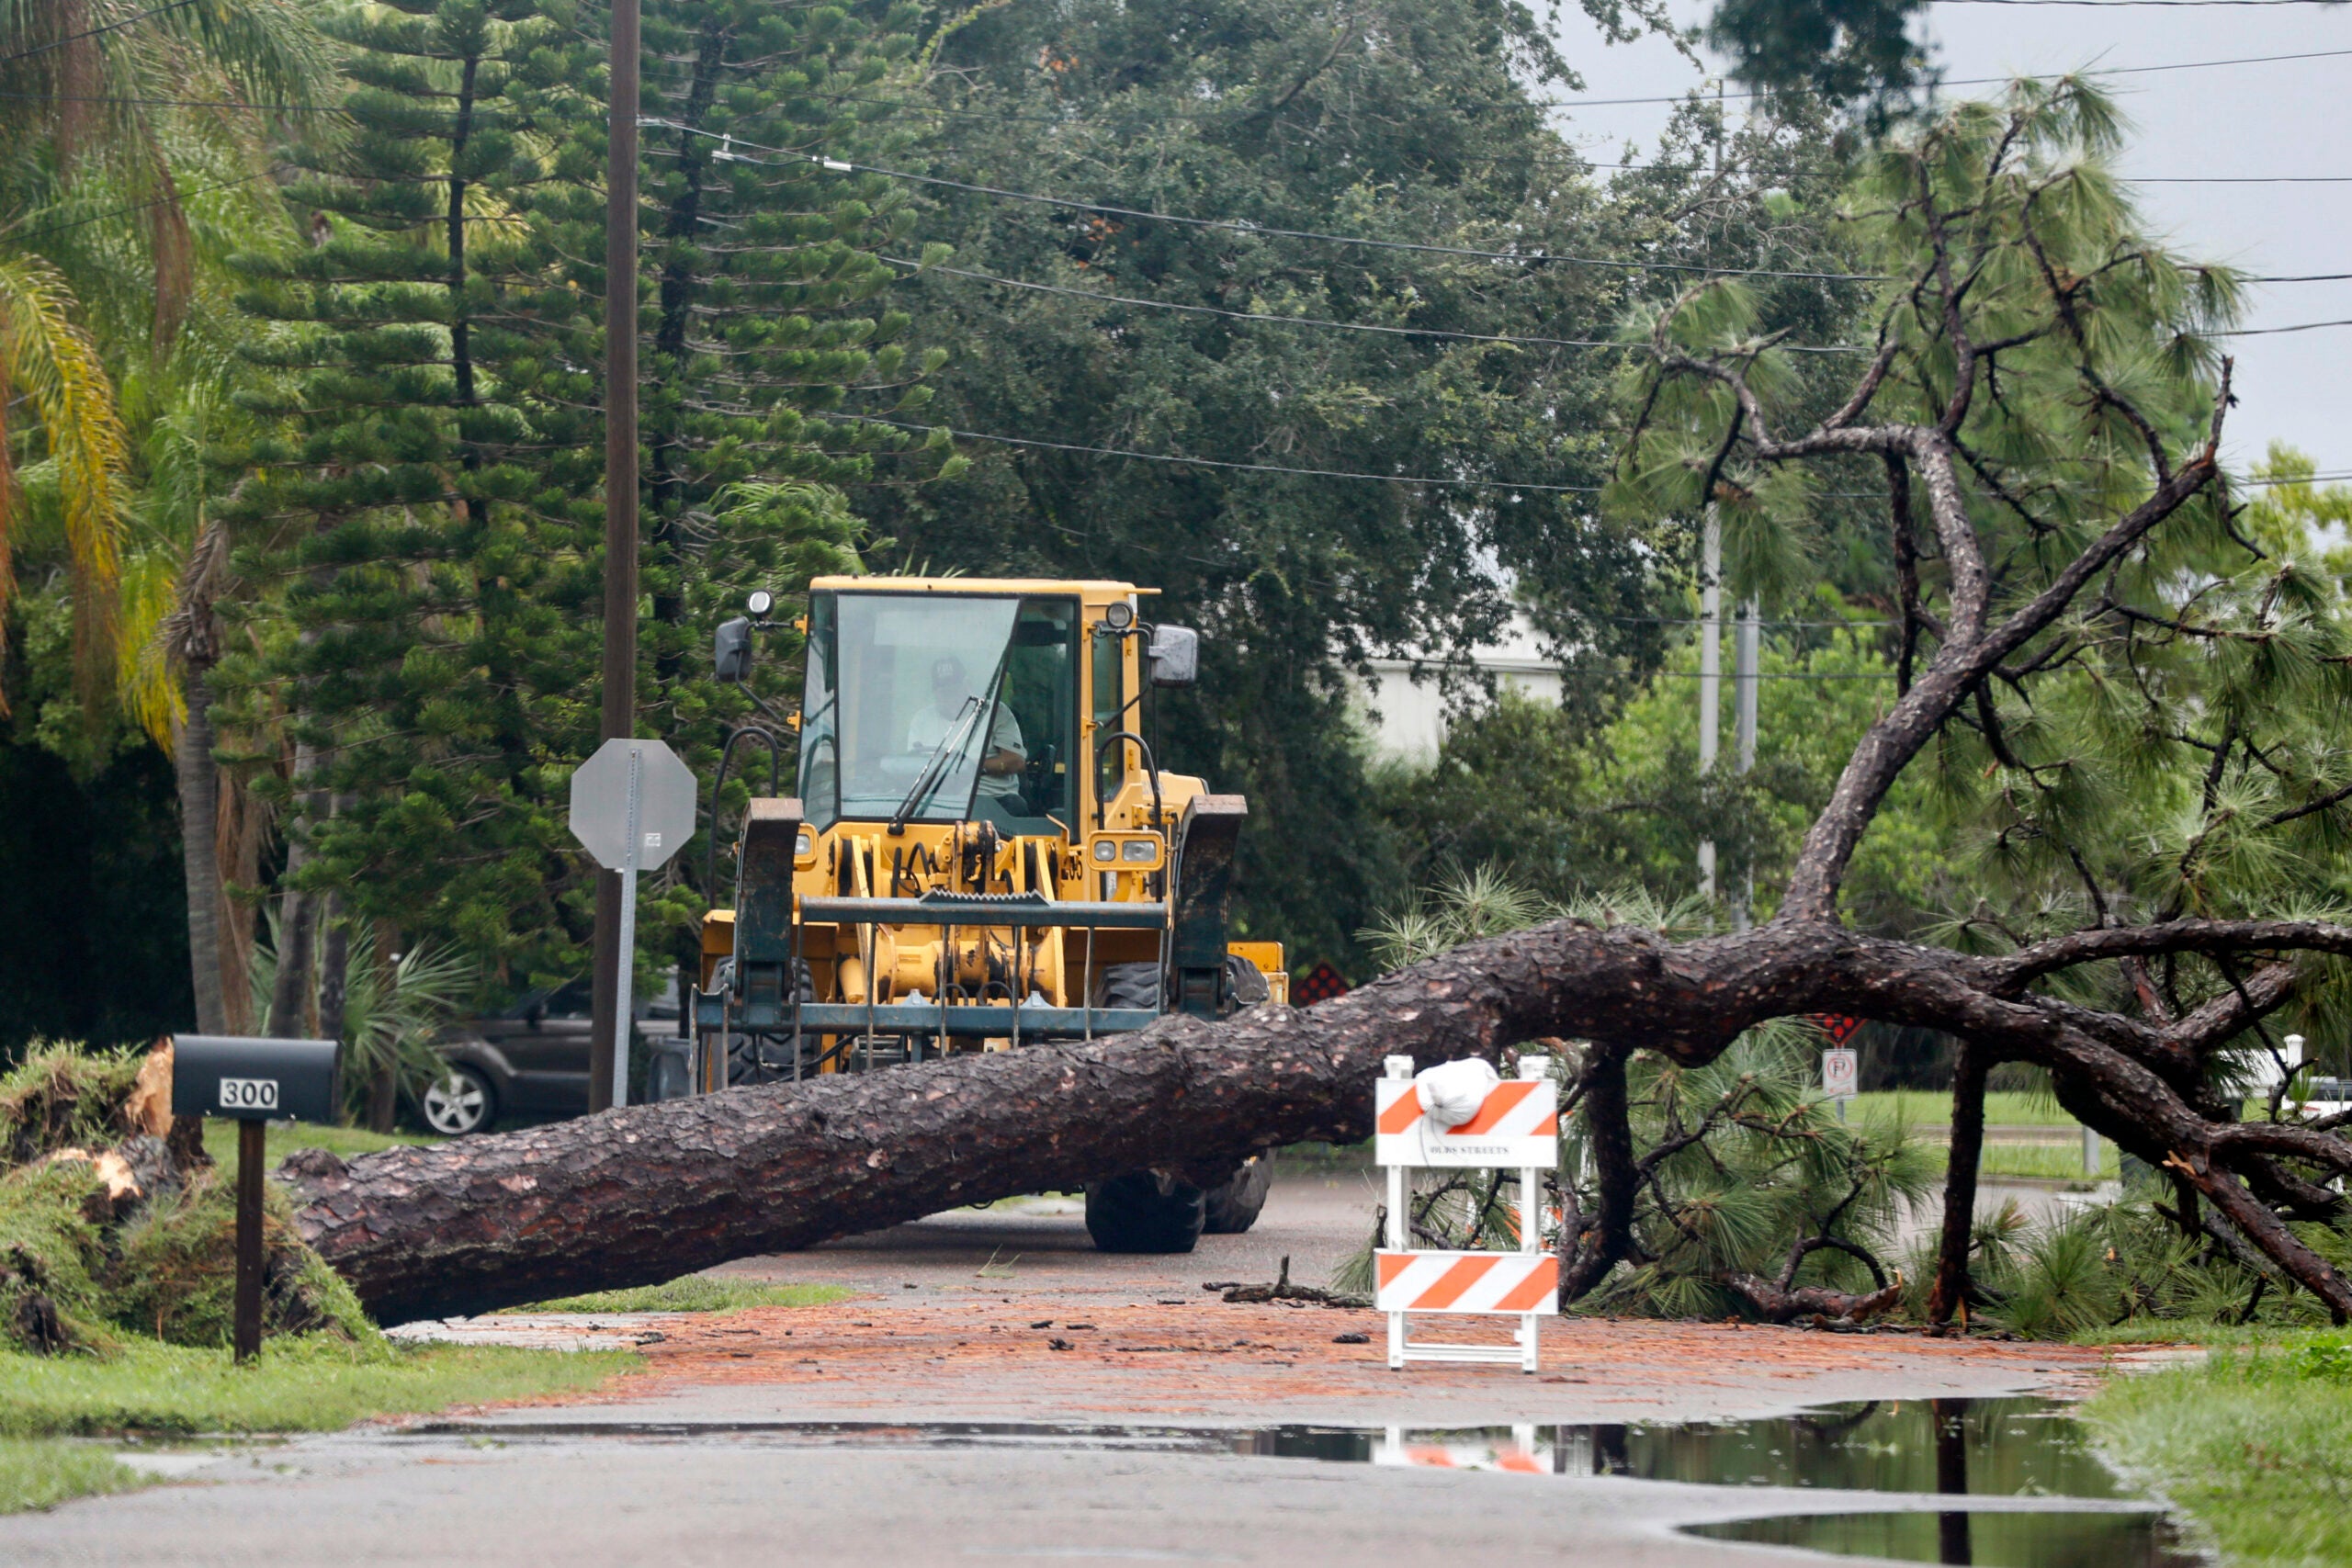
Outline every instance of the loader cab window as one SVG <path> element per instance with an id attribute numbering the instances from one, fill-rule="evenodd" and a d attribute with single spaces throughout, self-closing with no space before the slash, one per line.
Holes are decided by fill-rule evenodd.
<path id="1" fill-rule="evenodd" d="M 1128 744 L 1121 740 L 1104 744 L 1105 738 L 1117 731 L 1135 728 L 1125 711 L 1123 665 L 1125 640 L 1115 634 L 1099 630 L 1093 634 L 1091 709 L 1097 809 L 1108 803 L 1116 793 L 1126 774 Z"/>
<path id="2" fill-rule="evenodd" d="M 944 593 L 846 592 L 812 594 L 798 783 L 809 822 L 821 829 L 840 819 L 937 821 L 986 818 L 1008 831 L 1056 831 L 1045 815 L 1067 810 L 1069 739 L 1074 727 L 1075 602 Z"/>
<path id="3" fill-rule="evenodd" d="M 975 795 L 975 816 L 993 821 L 1001 831 L 1012 833 L 1053 833 L 1070 819 L 1072 783 L 1070 761 L 1075 716 L 1078 606 L 1074 600 L 1034 599 L 1021 601 L 999 703 L 1012 716 L 1024 750 L 1012 791 L 990 789 L 985 783 Z"/>

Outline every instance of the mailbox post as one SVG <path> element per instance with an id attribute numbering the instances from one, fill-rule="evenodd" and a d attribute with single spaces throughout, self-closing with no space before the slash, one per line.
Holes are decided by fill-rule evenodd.
<path id="1" fill-rule="evenodd" d="M 239 1122 L 233 1347 L 235 1360 L 243 1363 L 257 1354 L 260 1345 L 263 1256 L 262 1190 L 266 1122 L 273 1119 L 334 1120 L 336 1109 L 337 1042 L 179 1034 L 174 1041 L 172 1106 L 175 1115 L 225 1117 Z"/>

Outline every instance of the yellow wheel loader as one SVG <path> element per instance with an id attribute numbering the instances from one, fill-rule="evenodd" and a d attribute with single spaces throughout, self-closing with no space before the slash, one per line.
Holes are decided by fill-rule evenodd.
<path id="1" fill-rule="evenodd" d="M 739 842 L 734 908 L 707 917 L 696 1018 L 703 1089 L 777 1081 L 1138 1030 L 1171 1010 L 1208 1018 L 1287 995 L 1281 944 L 1228 941 L 1227 900 L 1245 801 L 1158 766 L 1147 731 L 1150 691 L 1195 680 L 1197 634 L 1143 619 L 1138 604 L 1152 592 L 1113 581 L 827 577 L 813 581 L 802 618 L 808 655 L 801 711 L 778 722 L 797 734 L 796 793 L 752 798 Z M 1263 1202 L 1269 1173 L 1263 1155 L 1205 1189 L 1173 1172 L 1107 1172 L 1086 1189 L 1088 1230 L 1105 1251 L 1188 1252 L 1202 1231 L 1246 1230 Z M 719 677 L 742 681 L 774 604 L 764 592 L 716 637 Z M 787 746 L 772 731 L 745 730 L 768 740 L 773 770 Z"/>

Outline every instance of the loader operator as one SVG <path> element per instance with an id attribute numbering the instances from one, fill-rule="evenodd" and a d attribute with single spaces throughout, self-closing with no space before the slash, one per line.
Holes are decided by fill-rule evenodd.
<path id="1" fill-rule="evenodd" d="M 931 669 L 934 705 L 914 714 L 908 734 L 908 750 L 918 755 L 929 755 L 945 740 L 973 697 L 969 677 L 962 661 L 952 655 L 936 659 Z M 977 791 L 980 796 L 1006 799 L 1015 797 L 1028 757 L 1019 727 L 1008 703 L 996 701 L 989 738 L 989 751 L 980 762 Z M 1024 812 L 1025 806 L 1016 803 L 1011 809 Z"/>

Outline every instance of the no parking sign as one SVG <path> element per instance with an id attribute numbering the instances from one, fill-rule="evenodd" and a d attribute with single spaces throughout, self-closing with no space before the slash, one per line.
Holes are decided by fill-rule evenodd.
<path id="1" fill-rule="evenodd" d="M 1849 1047 L 1832 1047 L 1824 1050 L 1822 1056 L 1822 1087 L 1826 1097 L 1840 1100 L 1855 1098 L 1858 1091 L 1858 1051 Z"/>

